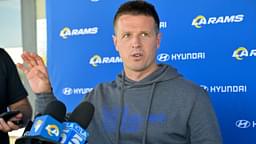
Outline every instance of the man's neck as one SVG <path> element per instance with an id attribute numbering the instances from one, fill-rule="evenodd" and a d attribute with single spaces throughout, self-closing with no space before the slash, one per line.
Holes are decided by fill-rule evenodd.
<path id="1" fill-rule="evenodd" d="M 154 65 L 150 68 L 148 68 L 144 70 L 138 71 L 136 71 L 125 69 L 125 75 L 130 79 L 134 81 L 139 81 L 143 79 L 157 70 L 159 66 L 158 65 Z"/>

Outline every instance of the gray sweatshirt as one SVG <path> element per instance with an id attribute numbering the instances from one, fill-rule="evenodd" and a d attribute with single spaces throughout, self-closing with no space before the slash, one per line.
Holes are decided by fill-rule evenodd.
<path id="1" fill-rule="evenodd" d="M 175 69 L 167 65 L 159 65 L 159 69 L 144 79 L 138 82 L 133 81 L 129 79 L 122 74 L 118 75 L 116 79 L 110 83 L 102 83 L 96 86 L 95 89 L 86 96 L 85 100 L 91 102 L 95 107 L 95 112 L 92 120 L 88 127 L 89 137 L 89 144 L 221 144 L 221 136 L 216 117 L 209 98 L 207 94 L 203 89 L 189 81 L 185 80 Z M 45 96 L 39 96 L 37 102 L 42 103 L 42 99 L 45 102 L 50 100 L 52 96 L 48 95 L 47 101 Z"/>

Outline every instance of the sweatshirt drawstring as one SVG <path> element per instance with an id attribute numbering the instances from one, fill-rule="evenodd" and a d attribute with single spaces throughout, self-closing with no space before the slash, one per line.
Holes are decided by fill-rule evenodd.
<path id="1" fill-rule="evenodd" d="M 142 144 L 146 144 L 147 136 L 148 123 L 151 110 L 153 100 L 154 92 L 156 85 L 156 83 L 153 83 L 151 91 L 151 95 L 150 96 L 148 105 L 145 119 L 144 124 L 144 132 L 142 142 Z"/>
<path id="2" fill-rule="evenodd" d="M 122 119 L 123 112 L 124 98 L 124 92 L 125 78 L 125 74 L 123 71 L 123 76 L 122 80 L 121 91 L 120 106 L 121 110 L 120 108 L 120 113 L 118 119 L 117 129 L 116 138 L 116 144 L 119 144 L 120 134 L 120 130 Z"/>

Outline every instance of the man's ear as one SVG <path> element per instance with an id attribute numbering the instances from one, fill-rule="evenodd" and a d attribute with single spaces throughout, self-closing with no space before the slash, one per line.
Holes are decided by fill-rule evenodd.
<path id="1" fill-rule="evenodd" d="M 112 35 L 112 38 L 116 51 L 120 51 L 118 50 L 117 37 L 115 35 Z"/>
<path id="2" fill-rule="evenodd" d="M 163 34 L 159 32 L 157 35 L 157 48 L 161 47 L 160 46 L 161 39 L 162 35 Z"/>

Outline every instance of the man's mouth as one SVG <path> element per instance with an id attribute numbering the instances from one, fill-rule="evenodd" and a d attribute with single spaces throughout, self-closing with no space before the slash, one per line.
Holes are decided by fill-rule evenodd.
<path id="1" fill-rule="evenodd" d="M 131 55 L 134 57 L 141 57 L 142 55 L 142 53 L 135 53 Z"/>

